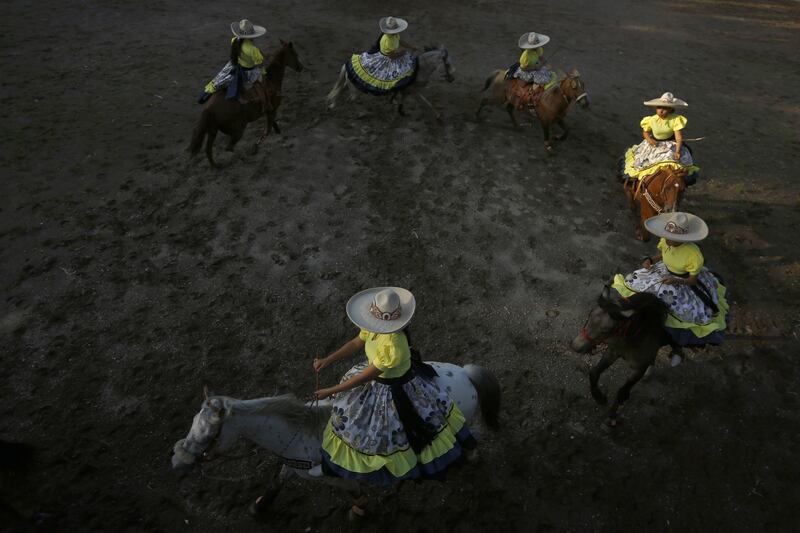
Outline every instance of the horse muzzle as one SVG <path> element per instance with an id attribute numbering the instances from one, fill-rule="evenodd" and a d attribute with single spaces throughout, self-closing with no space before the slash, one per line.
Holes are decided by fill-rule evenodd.
<path id="1" fill-rule="evenodd" d="M 584 336 L 582 331 L 582 333 L 574 338 L 570 345 L 572 350 L 578 353 L 584 354 L 589 353 L 593 350 L 594 346 L 594 342 Z"/>
<path id="2" fill-rule="evenodd" d="M 580 107 L 584 109 L 588 109 L 589 107 L 589 103 L 588 94 L 584 92 L 576 98 L 576 102 L 578 103 Z"/>

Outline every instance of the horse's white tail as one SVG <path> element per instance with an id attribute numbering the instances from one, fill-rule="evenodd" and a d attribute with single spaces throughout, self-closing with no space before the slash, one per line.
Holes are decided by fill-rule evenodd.
<path id="1" fill-rule="evenodd" d="M 491 372 L 479 366 L 471 364 L 467 364 L 463 368 L 468 377 L 477 390 L 482 417 L 487 426 L 491 429 L 498 429 L 499 425 L 499 416 L 501 396 L 501 392 L 499 384 Z"/>
<path id="2" fill-rule="evenodd" d="M 345 86 L 347 82 L 347 78 L 345 66 L 343 65 L 340 71 L 339 76 L 333 88 L 328 94 L 326 98 L 326 102 L 329 109 L 332 109 L 335 105 L 337 99 L 341 91 Z"/>

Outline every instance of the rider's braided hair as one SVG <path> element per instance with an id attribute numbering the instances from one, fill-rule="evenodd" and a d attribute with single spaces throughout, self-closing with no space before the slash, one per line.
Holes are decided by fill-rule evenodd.
<path id="1" fill-rule="evenodd" d="M 237 37 L 232 41 L 230 53 L 230 61 L 233 65 L 237 65 L 242 45 L 244 41 L 242 38 Z"/>

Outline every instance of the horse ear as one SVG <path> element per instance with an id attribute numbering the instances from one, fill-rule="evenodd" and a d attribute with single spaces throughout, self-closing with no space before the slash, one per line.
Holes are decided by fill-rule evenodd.
<path id="1" fill-rule="evenodd" d="M 207 401 L 209 397 L 209 394 L 207 385 L 204 385 L 203 388 L 204 399 Z"/>
<path id="2" fill-rule="evenodd" d="M 607 283 L 604 287 L 602 292 L 601 295 L 604 300 L 608 300 L 609 298 L 609 294 L 610 288 L 608 284 Z"/>
<path id="3" fill-rule="evenodd" d="M 573 68 L 570 73 L 570 76 L 575 77 L 579 77 L 580 75 L 579 71 L 575 68 Z"/>

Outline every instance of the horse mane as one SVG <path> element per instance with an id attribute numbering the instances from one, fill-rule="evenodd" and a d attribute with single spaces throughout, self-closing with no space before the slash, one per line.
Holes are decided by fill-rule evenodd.
<path id="1" fill-rule="evenodd" d="M 598 301 L 599 306 L 616 320 L 627 320 L 628 324 L 622 336 L 625 338 L 662 330 L 667 314 L 667 307 L 656 295 L 649 293 L 636 293 L 630 297 L 617 301 L 599 296 Z M 625 317 L 621 311 L 634 310 L 630 317 Z"/>
<path id="2" fill-rule="evenodd" d="M 226 397 L 219 397 L 223 402 L 228 416 L 234 413 L 254 415 L 263 414 L 270 414 L 280 416 L 288 422 L 306 426 L 311 429 L 316 427 L 322 420 L 326 421 L 331 407 L 328 403 L 311 406 L 300 400 L 294 394 L 284 394 L 279 396 L 242 400 Z"/>

